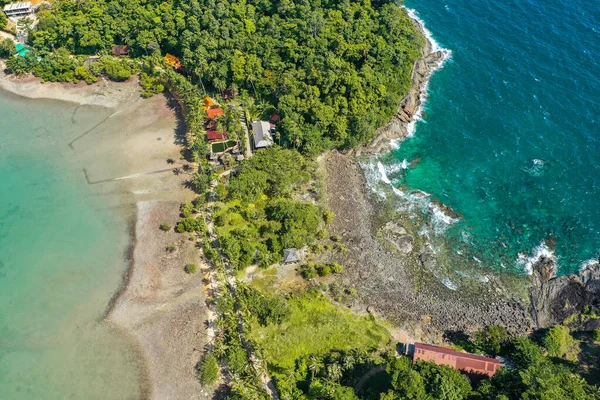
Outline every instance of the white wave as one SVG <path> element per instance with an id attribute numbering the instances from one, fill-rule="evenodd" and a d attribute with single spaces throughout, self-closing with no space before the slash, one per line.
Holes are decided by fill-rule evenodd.
<path id="1" fill-rule="evenodd" d="M 406 11 L 409 17 L 415 21 L 419 26 L 425 37 L 429 42 L 431 46 L 431 53 L 439 51 L 442 52 L 443 56 L 439 62 L 432 69 L 430 74 L 424 84 L 420 94 L 420 103 L 415 113 L 411 122 L 407 124 L 407 138 L 413 137 L 416 131 L 416 125 L 418 121 L 422 121 L 423 108 L 428 98 L 429 80 L 432 75 L 443 66 L 446 61 L 451 58 L 452 53 L 451 50 L 441 47 L 438 42 L 434 39 L 432 34 L 425 25 L 424 21 L 420 19 L 416 10 L 405 7 L 403 7 Z"/>
<path id="2" fill-rule="evenodd" d="M 543 257 L 551 260 L 556 263 L 557 259 L 555 253 L 543 242 L 533 250 L 533 255 L 528 257 L 526 253 L 519 253 L 516 263 L 518 267 L 522 269 L 530 276 L 533 272 L 533 265 L 537 262 Z"/>
<path id="3" fill-rule="evenodd" d="M 404 169 L 405 170 L 410 168 L 410 164 L 405 158 L 400 165 L 401 169 Z"/>
<path id="4" fill-rule="evenodd" d="M 420 19 L 416 10 L 404 7 L 409 17 L 418 23 L 424 34 L 424 35 L 431 44 L 432 52 L 439 51 L 449 51 L 441 47 L 438 43 L 433 37 L 431 33 L 426 27 L 424 21 Z"/>
<path id="5" fill-rule="evenodd" d="M 448 289 L 455 291 L 458 289 L 458 285 L 454 283 L 448 278 L 443 278 L 442 280 L 441 278 L 441 283 L 445 285 Z"/>
<path id="6" fill-rule="evenodd" d="M 490 278 L 488 276 L 484 275 L 471 274 L 464 272 L 466 271 L 455 270 L 456 273 L 461 276 L 468 279 L 475 280 L 476 280 L 482 283 L 486 283 L 489 282 Z"/>
<path id="7" fill-rule="evenodd" d="M 600 263 L 599 259 L 595 258 L 593 259 L 591 259 L 584 261 L 579 269 L 579 271 L 582 271 L 588 268 L 599 264 Z"/>
<path id="8" fill-rule="evenodd" d="M 430 203 L 429 207 L 431 214 L 431 219 L 435 234 L 440 235 L 444 233 L 448 228 L 450 226 L 459 220 L 448 215 L 436 204 Z"/>
<path id="9" fill-rule="evenodd" d="M 381 181 L 387 184 L 391 184 L 391 182 L 388 177 L 386 172 L 385 168 L 381 162 L 377 162 L 377 166 L 381 176 Z"/>
<path id="10" fill-rule="evenodd" d="M 373 161 L 367 164 L 363 163 L 358 163 L 363 170 L 365 178 L 367 182 L 367 186 L 376 194 L 385 200 L 387 197 L 385 193 L 378 184 L 381 180 L 381 175 Z"/>

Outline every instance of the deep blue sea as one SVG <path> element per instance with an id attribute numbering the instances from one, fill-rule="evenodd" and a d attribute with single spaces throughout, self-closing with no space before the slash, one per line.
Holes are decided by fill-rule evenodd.
<path id="1" fill-rule="evenodd" d="M 399 148 L 381 159 L 391 183 L 406 193 L 417 189 L 428 193 L 462 216 L 447 226 L 443 235 L 454 253 L 465 255 L 487 267 L 519 271 L 527 269 L 527 260 L 543 251 L 555 253 L 561 275 L 577 271 L 586 260 L 599 257 L 600 247 L 600 1 L 518 0 L 497 1 L 487 0 L 407 0 L 405 6 L 415 10 L 440 46 L 451 51 L 451 56 L 430 81 L 429 98 L 425 105 L 423 120 L 417 123 L 415 135 L 401 143 Z"/>

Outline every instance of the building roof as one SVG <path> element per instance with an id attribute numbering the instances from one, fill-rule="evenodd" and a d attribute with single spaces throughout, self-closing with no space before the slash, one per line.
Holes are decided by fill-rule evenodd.
<path id="1" fill-rule="evenodd" d="M 208 118 L 214 118 L 218 116 L 224 116 L 222 108 L 212 108 L 207 110 L 207 114 Z"/>
<path id="2" fill-rule="evenodd" d="M 207 131 L 207 134 L 208 140 L 225 140 L 227 139 L 226 132 L 218 132 L 214 130 L 209 130 L 211 131 Z"/>
<path id="3" fill-rule="evenodd" d="M 114 45 L 112 48 L 112 54 L 116 56 L 128 55 L 129 54 L 129 50 L 127 45 Z"/>
<path id="4" fill-rule="evenodd" d="M 273 122 L 280 121 L 280 117 L 279 115 L 275 113 L 276 114 L 271 115 L 271 121 Z"/>
<path id="5" fill-rule="evenodd" d="M 285 249 L 283 252 L 283 258 L 282 262 L 285 263 L 291 263 L 300 261 L 300 257 L 298 251 L 299 250 L 295 248 L 291 248 L 289 249 Z"/>
<path id="6" fill-rule="evenodd" d="M 16 3 L 11 3 L 4 6 L 4 12 L 10 12 L 27 10 L 31 9 L 33 3 L 29 2 L 14 2 Z"/>
<path id="7" fill-rule="evenodd" d="M 31 50 L 24 45 L 20 43 L 18 43 L 14 46 L 18 56 L 25 57 L 30 51 Z"/>
<path id="8" fill-rule="evenodd" d="M 169 65 L 176 69 L 178 69 L 182 67 L 182 63 L 180 59 L 177 57 L 168 53 L 167 53 L 164 58 L 165 62 Z"/>
<path id="9" fill-rule="evenodd" d="M 448 348 L 441 347 L 419 343 L 415 343 L 413 360 L 415 362 L 419 360 L 427 361 L 431 361 L 438 365 L 446 365 L 462 371 L 471 373 L 484 374 L 492 377 L 501 365 L 500 361 L 496 359 L 473 354 L 459 352 Z"/>
<path id="10" fill-rule="evenodd" d="M 459 356 L 462 358 L 467 358 L 475 360 L 485 361 L 495 363 L 500 365 L 500 361 L 496 359 L 474 354 L 461 352 L 448 348 L 431 345 L 420 343 L 415 343 L 415 350 L 422 349 L 437 352 L 443 354 Z"/>
<path id="11" fill-rule="evenodd" d="M 255 148 L 262 148 L 270 146 L 274 143 L 273 142 L 270 132 L 270 123 L 266 121 L 254 121 L 252 124 L 252 129 L 254 134 L 254 138 Z"/>

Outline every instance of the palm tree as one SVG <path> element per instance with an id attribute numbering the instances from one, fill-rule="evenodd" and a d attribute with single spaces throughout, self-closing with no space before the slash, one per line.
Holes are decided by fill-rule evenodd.
<path id="1" fill-rule="evenodd" d="M 324 365 L 323 364 L 322 359 L 314 356 L 309 356 L 308 368 L 311 372 L 313 377 L 317 376 L 322 369 Z"/>
<path id="2" fill-rule="evenodd" d="M 354 357 L 350 354 L 346 354 L 348 355 L 343 356 L 342 361 L 342 366 L 344 370 L 350 370 L 354 367 L 355 361 Z"/>
<path id="3" fill-rule="evenodd" d="M 342 369 L 338 362 L 334 362 L 327 366 L 327 374 L 328 378 L 334 381 L 339 381 L 339 380 L 342 376 Z"/>

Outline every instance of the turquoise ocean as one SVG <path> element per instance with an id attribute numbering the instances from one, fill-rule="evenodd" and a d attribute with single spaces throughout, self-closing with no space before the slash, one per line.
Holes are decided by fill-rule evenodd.
<path id="1" fill-rule="evenodd" d="M 92 161 L 99 165 L 93 150 L 84 151 L 71 149 L 68 144 L 71 140 L 100 122 L 110 114 L 110 110 L 75 106 L 67 103 L 23 99 L 0 91 L 0 399 L 139 399 L 140 376 L 129 344 L 102 321 L 112 297 L 120 286 L 127 264 L 129 210 L 120 207 L 121 193 L 103 190 L 87 184 L 82 170 Z"/>
<path id="2" fill-rule="evenodd" d="M 518 0 L 499 1 L 439 0 L 406 0 L 405 6 L 415 11 L 440 47 L 450 50 L 452 54 L 430 80 L 422 121 L 417 122 L 413 135 L 401 143 L 395 150 L 379 159 L 379 173 L 397 189 L 398 201 L 405 206 L 419 196 L 409 195 L 421 190 L 458 213 L 460 218 L 440 217 L 439 207 L 422 207 L 437 228 L 431 234 L 441 240 L 451 253 L 490 268 L 520 272 L 527 271 L 533 259 L 541 254 L 555 255 L 561 275 L 576 272 L 588 260 L 598 258 L 600 250 L 600 1 Z"/>

